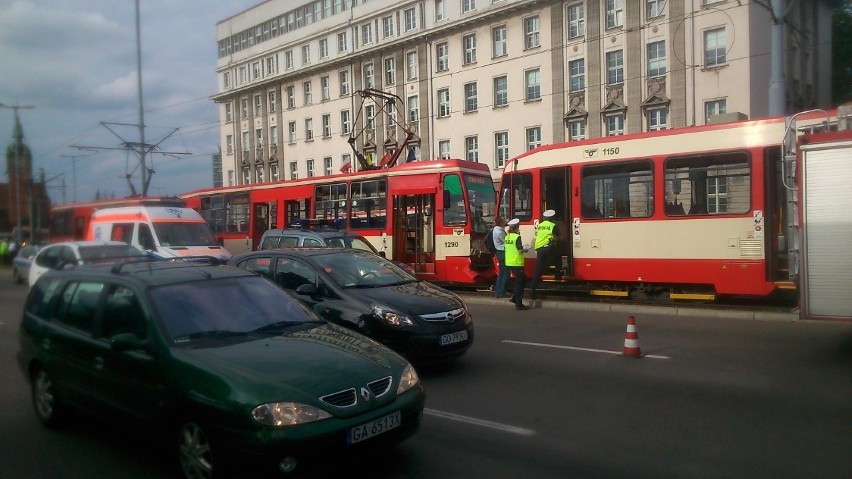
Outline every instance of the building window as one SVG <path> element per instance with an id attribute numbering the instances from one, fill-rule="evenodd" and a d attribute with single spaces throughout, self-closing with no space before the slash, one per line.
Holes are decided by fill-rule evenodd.
<path id="1" fill-rule="evenodd" d="M 496 77 L 493 79 L 494 97 L 493 102 L 495 107 L 505 106 L 508 105 L 508 80 L 506 74 L 502 76 Z"/>
<path id="2" fill-rule="evenodd" d="M 419 96 L 414 95 L 407 98 L 408 108 L 408 120 L 411 124 L 415 123 L 419 121 Z"/>
<path id="3" fill-rule="evenodd" d="M 261 95 L 255 95 L 254 98 L 254 114 L 255 116 L 259 116 L 263 114 L 263 112 L 262 103 L 263 103 Z"/>
<path id="4" fill-rule="evenodd" d="M 541 96 L 540 79 L 540 69 L 536 68 L 536 69 L 525 71 L 525 101 L 535 101 L 540 100 Z"/>
<path id="5" fill-rule="evenodd" d="M 248 116 L 248 99 L 246 98 L 242 98 L 241 101 L 241 119 L 247 118 Z"/>
<path id="6" fill-rule="evenodd" d="M 475 0 L 462 0 L 462 13 L 467 13 L 472 11 L 476 8 L 475 4 Z"/>
<path id="7" fill-rule="evenodd" d="M 323 167 L 324 175 L 328 176 L 332 174 L 332 157 L 325 157 L 323 160 Z"/>
<path id="8" fill-rule="evenodd" d="M 253 80 L 257 80 L 261 78 L 261 63 L 259 62 L 254 62 L 253 65 Z"/>
<path id="9" fill-rule="evenodd" d="M 277 163 L 275 163 L 270 165 L 270 181 L 279 181 L 280 177 L 279 176 L 279 169 Z"/>
<path id="10" fill-rule="evenodd" d="M 311 81 L 304 81 L 303 84 L 303 105 L 310 105 L 312 102 L 312 92 Z"/>
<path id="11" fill-rule="evenodd" d="M 478 137 L 476 136 L 465 137 L 465 159 L 474 162 L 478 162 L 479 158 L 478 147 Z"/>
<path id="12" fill-rule="evenodd" d="M 234 186 L 235 184 L 235 172 L 232 170 L 228 170 L 228 182 L 227 186 Z"/>
<path id="13" fill-rule="evenodd" d="M 270 146 L 275 147 L 278 145 L 278 141 L 279 139 L 278 134 L 278 130 L 277 126 L 270 126 Z"/>
<path id="14" fill-rule="evenodd" d="M 607 85 L 613 85 L 622 84 L 624 80 L 623 61 L 623 51 L 621 50 L 611 51 L 606 53 L 607 71 Z"/>
<path id="15" fill-rule="evenodd" d="M 473 112 L 477 110 L 477 84 L 478 83 L 474 82 L 464 84 L 465 104 L 465 113 Z"/>
<path id="16" fill-rule="evenodd" d="M 339 82 L 340 96 L 345 96 L 349 95 L 350 90 L 349 70 L 343 70 L 339 72 Z"/>
<path id="17" fill-rule="evenodd" d="M 233 140 L 233 135 L 227 135 L 226 138 L 226 153 L 230 155 L 231 154 L 233 154 L 233 149 L 234 145 Z"/>
<path id="18" fill-rule="evenodd" d="M 223 85 L 225 89 L 227 89 L 231 87 L 231 76 L 230 72 L 227 72 L 223 73 Z"/>
<path id="19" fill-rule="evenodd" d="M 606 0 L 606 29 L 624 26 L 623 25 L 624 21 L 624 0 Z"/>
<path id="20" fill-rule="evenodd" d="M 244 167 L 242 171 L 242 184 L 250 184 L 251 177 L 250 173 L 250 169 L 248 167 Z"/>
<path id="21" fill-rule="evenodd" d="M 326 39 L 321 39 L 319 42 L 319 58 L 322 59 L 328 58 L 329 54 L 328 44 L 328 40 Z"/>
<path id="22" fill-rule="evenodd" d="M 449 69 L 448 48 L 448 44 L 445 42 L 436 44 L 436 71 L 439 72 L 447 71 Z"/>
<path id="23" fill-rule="evenodd" d="M 619 136 L 624 134 L 624 115 L 620 113 L 606 116 L 606 136 Z"/>
<path id="24" fill-rule="evenodd" d="M 256 183 L 263 183 L 264 181 L 264 175 L 262 166 L 258 165 L 256 168 L 255 173 L 255 179 Z"/>
<path id="25" fill-rule="evenodd" d="M 418 28 L 417 17 L 415 8 L 409 8 L 404 11 L 404 28 L 406 32 L 414 30 Z"/>
<path id="26" fill-rule="evenodd" d="M 647 123 L 648 131 L 654 131 L 665 130 L 667 127 L 667 108 L 656 108 L 654 109 L 648 109 L 646 113 L 647 117 Z"/>
<path id="27" fill-rule="evenodd" d="M 291 120 L 288 124 L 288 142 L 293 145 L 296 141 L 296 122 Z"/>
<path id="28" fill-rule="evenodd" d="M 438 102 L 438 117 L 446 117 L 450 116 L 450 100 L 449 89 L 444 88 L 437 90 Z"/>
<path id="29" fill-rule="evenodd" d="M 726 63 L 726 33 L 724 27 L 704 32 L 704 45 L 705 67 L 710 67 Z"/>
<path id="30" fill-rule="evenodd" d="M 664 0 L 647 0 L 646 5 L 646 14 L 648 19 L 652 19 L 663 15 L 666 1 Z"/>
<path id="31" fill-rule="evenodd" d="M 395 61 L 394 57 L 384 58 L 385 80 L 385 85 L 395 85 Z"/>
<path id="32" fill-rule="evenodd" d="M 438 142 L 439 158 L 442 159 L 451 159 L 450 152 L 450 140 L 441 140 Z"/>
<path id="33" fill-rule="evenodd" d="M 244 67 L 240 67 L 239 71 L 240 75 L 240 83 L 246 83 L 248 80 L 247 67 L 243 66 Z"/>
<path id="34" fill-rule="evenodd" d="M 505 25 L 503 25 L 492 28 L 492 57 L 502 57 L 507 55 L 507 29 Z"/>
<path id="35" fill-rule="evenodd" d="M 542 134 L 541 127 L 531 127 L 526 129 L 527 151 L 529 151 L 542 145 Z"/>
<path id="36" fill-rule="evenodd" d="M 255 132 L 256 144 L 256 148 L 260 149 L 261 148 L 263 147 L 263 135 L 262 137 L 263 130 L 261 129 L 256 129 Z"/>
<path id="37" fill-rule="evenodd" d="M 309 159 L 306 161 L 307 177 L 313 177 L 315 176 L 314 165 L 314 161 L 313 159 Z"/>
<path id="38" fill-rule="evenodd" d="M 305 119 L 305 141 L 312 141 L 314 137 L 313 132 L 313 123 L 312 118 L 309 118 Z"/>
<path id="39" fill-rule="evenodd" d="M 341 172 L 345 172 L 350 171 L 352 167 L 351 158 L 351 154 L 343 154 L 341 158 L 341 165 L 340 170 Z"/>
<path id="40" fill-rule="evenodd" d="M 275 59 L 274 57 L 270 57 L 266 59 L 266 70 L 267 76 L 271 76 L 275 74 L 276 72 L 275 63 Z"/>
<path id="41" fill-rule="evenodd" d="M 247 153 L 250 148 L 250 144 L 249 133 L 248 131 L 244 131 L 243 133 L 242 131 L 242 139 L 241 146 L 243 151 Z"/>
<path id="42" fill-rule="evenodd" d="M 295 108 L 295 87 L 292 85 L 286 87 L 287 97 L 287 104 L 289 109 L 291 109 Z"/>
<path id="43" fill-rule="evenodd" d="M 330 137 L 332 132 L 331 129 L 330 118 L 330 114 L 322 114 L 322 133 L 324 138 Z"/>
<path id="44" fill-rule="evenodd" d="M 509 133 L 504 131 L 495 133 L 495 165 L 498 167 L 503 167 L 509 158 Z"/>
<path id="45" fill-rule="evenodd" d="M 372 24 L 367 23 L 361 26 L 362 45 L 367 45 L 372 43 L 373 41 Z"/>
<path id="46" fill-rule="evenodd" d="M 445 0 L 435 0 L 435 20 L 438 21 L 444 20 L 446 17 L 446 4 Z"/>
<path id="47" fill-rule="evenodd" d="M 371 130 L 375 130 L 375 115 L 376 117 L 375 109 L 375 105 L 367 104 L 369 105 L 365 105 L 365 125 L 366 129 Z"/>
<path id="48" fill-rule="evenodd" d="M 365 64 L 363 68 L 364 84 L 366 88 L 375 88 L 375 80 L 374 67 L 372 63 L 367 63 L 369 64 Z"/>
<path id="49" fill-rule="evenodd" d="M 577 92 L 585 89 L 585 68 L 584 59 L 576 59 L 578 60 L 569 61 L 569 92 Z"/>
<path id="50" fill-rule="evenodd" d="M 330 99 L 330 81 L 328 76 L 324 76 L 320 78 L 321 90 L 321 99 L 324 101 Z"/>
<path id="51" fill-rule="evenodd" d="M 568 5 L 569 33 L 569 38 L 576 38 L 585 35 L 584 16 L 584 5 L 580 3 Z"/>
<path id="52" fill-rule="evenodd" d="M 349 134 L 351 130 L 351 117 L 350 110 L 343 110 L 340 112 L 341 132 L 343 134 Z"/>
<path id="53" fill-rule="evenodd" d="M 277 95 L 275 90 L 271 90 L 268 92 L 269 112 L 271 113 L 275 113 L 277 109 Z"/>
<path id="54" fill-rule="evenodd" d="M 297 162 L 293 161 L 294 162 L 290 162 L 290 179 L 293 180 L 298 179 L 298 173 Z"/>
<path id="55" fill-rule="evenodd" d="M 344 32 L 337 34 L 337 49 L 338 53 L 345 53 L 348 49 L 347 34 Z"/>
<path id="56" fill-rule="evenodd" d="M 226 122 L 232 122 L 233 120 L 232 104 L 230 103 L 225 103 L 224 105 Z"/>
<path id="57" fill-rule="evenodd" d="M 418 77 L 418 57 L 416 51 L 406 53 L 407 73 L 407 80 L 416 80 Z"/>
<path id="58" fill-rule="evenodd" d="M 708 101 L 704 103 L 705 124 L 706 122 L 707 124 L 712 116 L 726 113 L 726 99 L 720 99 L 716 100 Z"/>
<path id="59" fill-rule="evenodd" d="M 665 41 L 657 41 L 647 45 L 648 77 L 656 77 L 666 75 L 666 60 Z"/>
<path id="60" fill-rule="evenodd" d="M 285 64 L 285 69 L 290 70 L 294 68 L 293 54 L 292 50 L 288 50 L 284 52 Z"/>
<path id="61" fill-rule="evenodd" d="M 393 17 L 383 17 L 382 20 L 382 30 L 383 38 L 386 39 L 394 36 L 394 24 Z"/>
<path id="62" fill-rule="evenodd" d="M 462 39 L 463 43 L 464 57 L 464 65 L 472 64 L 476 62 L 476 37 L 473 33 L 469 35 L 465 35 Z"/>
<path id="63" fill-rule="evenodd" d="M 525 47 L 527 49 L 536 48 L 540 46 L 540 21 L 538 16 L 524 18 Z"/>

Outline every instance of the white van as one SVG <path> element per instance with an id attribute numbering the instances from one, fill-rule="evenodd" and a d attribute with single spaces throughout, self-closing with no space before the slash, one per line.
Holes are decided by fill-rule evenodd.
<path id="1" fill-rule="evenodd" d="M 129 243 L 143 251 L 162 258 L 197 256 L 214 257 L 224 263 L 232 256 L 218 242 L 204 219 L 192 208 L 171 207 L 135 206 L 132 207 L 106 208 L 93 212 L 86 239 L 103 241 L 110 240 Z"/>

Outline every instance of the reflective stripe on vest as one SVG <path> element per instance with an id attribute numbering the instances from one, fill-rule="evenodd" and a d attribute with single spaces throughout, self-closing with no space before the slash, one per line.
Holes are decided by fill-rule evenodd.
<path id="1" fill-rule="evenodd" d="M 518 250 L 516 246 L 516 240 L 521 237 L 519 234 L 509 232 L 505 238 L 505 262 L 506 266 L 524 266 L 524 257 L 523 252 Z"/>
<path id="2" fill-rule="evenodd" d="M 548 220 L 544 220 L 538 224 L 536 231 L 535 246 L 534 244 L 535 249 L 550 245 L 554 237 L 553 232 L 556 224 Z"/>

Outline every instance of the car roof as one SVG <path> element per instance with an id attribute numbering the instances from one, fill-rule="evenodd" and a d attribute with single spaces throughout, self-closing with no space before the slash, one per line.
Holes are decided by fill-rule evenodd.
<path id="1" fill-rule="evenodd" d="M 42 247 L 55 246 L 62 246 L 83 247 L 92 246 L 115 245 L 127 245 L 129 244 L 119 241 L 106 241 L 84 240 L 78 241 L 66 241 L 48 244 Z"/>
<path id="2" fill-rule="evenodd" d="M 238 255 L 232 258 L 232 262 L 236 262 L 246 258 L 261 256 L 267 256 L 271 254 L 287 254 L 296 256 L 309 257 L 336 253 L 340 253 L 362 255 L 367 255 L 378 258 L 383 259 L 379 256 L 369 251 L 359 249 L 336 247 L 282 247 L 273 249 L 252 251 Z"/>
<path id="3" fill-rule="evenodd" d="M 107 265 L 93 265 L 79 266 L 72 269 L 52 270 L 45 273 L 44 277 L 50 277 L 58 275 L 71 276 L 77 279 L 88 279 L 123 278 L 151 287 L 199 281 L 228 278 L 251 277 L 257 274 L 242 269 L 226 266 L 216 266 L 189 261 L 185 262 L 177 261 L 145 261 L 133 260 Z"/>
<path id="4" fill-rule="evenodd" d="M 347 231 L 332 228 L 314 229 L 306 229 L 295 227 L 291 228 L 275 229 L 264 231 L 264 236 L 292 235 L 299 236 L 332 237 L 342 237 L 346 236 L 355 237 L 362 237 L 359 234 Z"/>

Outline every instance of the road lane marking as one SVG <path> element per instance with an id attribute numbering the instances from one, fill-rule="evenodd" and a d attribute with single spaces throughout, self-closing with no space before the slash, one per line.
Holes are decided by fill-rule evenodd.
<path id="1" fill-rule="evenodd" d="M 534 430 L 484 420 L 437 410 L 427 408 L 423 409 L 426 414 L 443 418 L 480 426 L 499 430 L 515 434 L 527 436 L 531 436 L 535 434 Z"/>
<path id="2" fill-rule="evenodd" d="M 596 349 L 576 347 L 560 345 L 556 345 L 540 343 L 527 342 L 508 340 L 503 340 L 504 343 L 509 343 L 532 346 L 562 349 L 566 349 L 579 351 L 601 353 L 619 355 L 623 352 L 616 351 Z M 671 357 L 659 355 L 643 355 L 642 358 L 659 359 L 671 359 Z"/>

